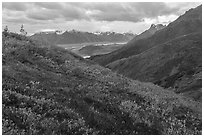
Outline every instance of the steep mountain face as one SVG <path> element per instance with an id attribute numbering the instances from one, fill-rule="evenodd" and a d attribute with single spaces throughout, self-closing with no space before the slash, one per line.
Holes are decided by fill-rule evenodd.
<path id="1" fill-rule="evenodd" d="M 82 32 L 74 30 L 70 31 L 65 31 L 64 33 L 60 34 L 56 33 L 58 32 L 43 33 L 43 32 L 35 34 L 31 36 L 32 39 L 41 40 L 56 44 L 72 44 L 81 43 L 98 42 L 122 42 L 131 40 L 135 35 L 131 33 L 126 33 L 122 34 L 113 32 L 101 32 L 96 34 L 87 32 Z"/>
<path id="2" fill-rule="evenodd" d="M 119 59 L 126 58 L 130 57 L 130 56 L 139 54 L 153 47 L 168 41 L 176 38 L 180 36 L 200 31 L 201 33 L 202 29 L 202 6 L 198 6 L 197 8 L 189 10 L 183 15 L 173 22 L 171 23 L 166 27 L 158 31 L 153 35 L 151 37 L 138 40 L 134 41 L 130 41 L 127 45 L 120 49 L 108 54 L 101 56 L 97 56 L 90 58 L 92 59 L 100 64 L 104 66 L 110 63 Z"/>
<path id="3" fill-rule="evenodd" d="M 113 70 L 117 72 L 133 79 L 137 79 L 141 81 L 152 82 L 161 86 L 165 88 L 173 88 L 175 92 L 180 93 L 193 99 L 198 101 L 202 101 L 202 78 L 201 80 L 202 72 L 202 21 L 201 17 L 202 13 L 202 7 L 201 6 L 190 10 L 180 17 L 175 21 L 171 23 L 165 28 L 157 32 L 151 37 L 146 39 L 135 41 L 135 43 L 130 43 L 133 45 L 128 45 L 117 52 L 110 53 L 107 57 L 109 57 L 113 60 L 118 59 L 118 60 L 109 63 L 109 61 L 102 62 L 102 64 Z M 120 52 L 119 58 L 126 57 L 128 58 L 119 59 L 115 56 Z M 106 55 L 105 58 L 101 57 L 99 63 L 102 59 L 106 59 Z M 113 58 L 110 56 L 113 55 Z M 137 49 L 137 51 L 134 50 Z"/>
<path id="4" fill-rule="evenodd" d="M 126 78 L 94 63 L 84 59 L 62 48 L 54 46 L 49 46 L 40 45 L 29 38 L 11 33 L 3 33 L 2 38 L 2 134 L 35 134 L 39 135 L 46 134 L 103 134 L 201 134 L 202 128 L 202 118 L 201 103 L 196 102 L 150 83 L 143 83 Z"/>
<path id="5" fill-rule="evenodd" d="M 138 40 L 140 39 L 144 39 L 150 37 L 156 32 L 159 30 L 160 30 L 166 27 L 165 25 L 159 24 L 156 25 L 154 24 L 153 23 L 149 29 L 134 37 L 129 43 L 133 43 Z"/>

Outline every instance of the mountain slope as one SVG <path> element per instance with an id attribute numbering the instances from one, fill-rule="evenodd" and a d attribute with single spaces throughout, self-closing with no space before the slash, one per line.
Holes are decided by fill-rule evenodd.
<path id="1" fill-rule="evenodd" d="M 180 36 L 196 32 L 200 31 L 201 33 L 202 29 L 202 6 L 198 6 L 197 8 L 189 10 L 183 15 L 178 18 L 178 19 L 171 23 L 166 27 L 156 32 L 155 34 L 148 38 L 142 39 L 135 41 L 130 41 L 127 45 L 122 48 L 111 53 L 105 55 L 97 56 L 90 58 L 92 59 L 100 64 L 104 66 L 110 63 L 119 59 L 126 58 L 130 57 L 130 56 L 139 54 L 155 46 L 176 38 Z"/>
<path id="2" fill-rule="evenodd" d="M 154 24 L 153 23 L 149 29 L 134 37 L 129 43 L 133 43 L 138 40 L 148 38 L 150 37 L 157 32 L 157 31 L 162 29 L 166 27 L 165 25 L 159 24 L 156 25 Z"/>
<path id="3" fill-rule="evenodd" d="M 31 38 L 37 40 L 41 40 L 49 42 L 52 44 L 72 44 L 81 43 L 98 42 L 124 42 L 131 40 L 134 36 L 134 34 L 128 33 L 120 34 L 122 33 L 108 32 L 102 32 L 98 34 L 91 33 L 87 32 L 82 32 L 73 30 L 71 31 L 65 31 L 64 33 L 60 34 L 56 33 L 58 32 L 54 32 L 46 33 L 48 32 L 42 33 L 37 33 L 31 36 Z"/>
<path id="4" fill-rule="evenodd" d="M 202 81 L 201 77 L 196 78 L 195 76 L 196 74 L 201 76 L 202 68 L 202 33 L 194 33 L 192 34 L 188 34 L 167 42 L 163 44 L 158 45 L 140 54 L 133 56 L 124 59 L 118 60 L 107 65 L 107 67 L 117 72 L 133 79 L 137 79 L 141 81 L 152 82 L 160 85 L 166 88 L 170 87 L 175 89 L 175 92 L 179 93 L 183 93 L 195 99 L 201 101 L 202 93 Z"/>
<path id="5" fill-rule="evenodd" d="M 31 39 L 39 41 L 44 42 L 51 44 L 56 44 L 56 41 L 57 43 L 59 39 L 59 35 L 55 32 L 56 33 L 43 33 L 35 34 L 29 37 L 31 38 Z"/>
<path id="6" fill-rule="evenodd" d="M 11 33 L 3 33 L 2 38 L 2 90 L 2 134 L 35 134 L 39 135 L 46 134 L 113 134 L 201 134 L 202 126 L 201 104 L 149 83 L 143 83 L 129 79 L 114 73 L 109 70 L 82 58 L 64 49 L 54 46 L 50 46 L 38 45 L 31 39 Z"/>

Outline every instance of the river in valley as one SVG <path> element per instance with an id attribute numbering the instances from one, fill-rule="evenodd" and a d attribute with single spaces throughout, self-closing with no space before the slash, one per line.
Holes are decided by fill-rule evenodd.
<path id="1" fill-rule="evenodd" d="M 91 43 L 86 43 L 70 44 L 58 44 L 59 47 L 62 47 L 73 52 L 78 55 L 82 56 L 84 58 L 89 58 L 90 56 L 97 55 L 106 54 L 111 52 L 120 48 L 128 42 L 93 42 Z"/>

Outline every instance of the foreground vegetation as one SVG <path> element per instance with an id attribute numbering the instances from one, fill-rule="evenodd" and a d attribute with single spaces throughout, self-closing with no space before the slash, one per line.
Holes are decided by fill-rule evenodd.
<path id="1" fill-rule="evenodd" d="M 3 134 L 70 134 L 201 134 L 202 126 L 201 104 L 188 99 L 149 83 L 143 83 L 131 80 L 115 73 L 92 62 L 86 60 L 70 52 L 58 47 L 52 46 L 46 46 L 19 35 L 12 33 L 3 33 L 2 48 L 2 113 L 2 130 Z"/>

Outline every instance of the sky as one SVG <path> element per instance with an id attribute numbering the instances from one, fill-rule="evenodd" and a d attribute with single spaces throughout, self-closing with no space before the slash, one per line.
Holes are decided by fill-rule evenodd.
<path id="1" fill-rule="evenodd" d="M 19 32 L 21 25 L 23 24 L 25 29 L 30 35 L 34 33 L 42 31 L 59 30 L 63 31 L 75 29 L 75 30 L 92 32 L 99 31 L 113 31 L 121 33 L 126 32 L 132 32 L 136 34 L 139 34 L 150 27 L 152 23 L 153 24 L 159 24 L 159 23 L 167 25 L 181 15 L 191 8 L 195 8 L 202 3 L 196 2 L 183 2 L 173 3 L 169 2 L 165 3 L 159 2 L 131 2 L 127 3 L 123 2 L 83 2 L 57 2 L 3 2 L 2 5 L 2 27 L 8 26 L 9 30 L 13 32 Z"/>

